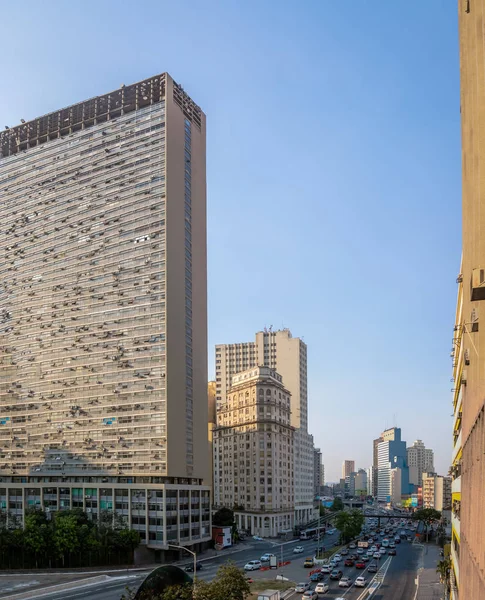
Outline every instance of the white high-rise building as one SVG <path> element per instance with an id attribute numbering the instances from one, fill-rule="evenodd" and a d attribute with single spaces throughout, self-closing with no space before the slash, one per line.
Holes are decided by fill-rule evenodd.
<path id="1" fill-rule="evenodd" d="M 423 482 L 423 473 L 434 472 L 434 454 L 432 449 L 427 449 L 421 440 L 416 440 L 413 445 L 407 448 L 407 457 L 409 469 L 409 479 L 411 484 L 421 486 Z"/>
<path id="2" fill-rule="evenodd" d="M 270 329 L 256 333 L 255 342 L 216 345 L 215 359 L 216 375 L 216 402 L 219 407 L 226 401 L 227 393 L 231 385 L 231 378 L 236 374 L 258 366 L 265 366 L 275 369 L 282 377 L 284 386 L 291 394 L 291 415 L 290 424 L 295 427 L 294 438 L 294 477 L 295 525 L 304 524 L 313 518 L 314 475 L 313 437 L 308 433 L 307 360 L 307 345 L 299 338 L 294 338 L 289 329 L 274 331 Z"/>

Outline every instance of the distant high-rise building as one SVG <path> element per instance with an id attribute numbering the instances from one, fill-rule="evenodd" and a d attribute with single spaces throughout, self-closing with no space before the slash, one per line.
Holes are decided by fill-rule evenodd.
<path id="1" fill-rule="evenodd" d="M 314 492 L 316 496 L 320 494 L 322 485 L 323 485 L 321 477 L 322 471 L 322 454 L 320 448 L 314 448 Z"/>
<path id="2" fill-rule="evenodd" d="M 406 443 L 401 440 L 401 429 L 394 427 L 386 430 L 381 435 L 382 441 L 378 443 L 378 493 L 377 497 L 379 501 L 388 502 L 394 501 L 390 498 L 396 497 L 397 491 L 392 492 L 391 469 L 400 468 L 401 483 L 400 488 L 400 494 L 409 494 L 409 471 L 407 463 Z M 397 490 L 398 487 L 396 483 L 393 490 Z"/>
<path id="3" fill-rule="evenodd" d="M 422 488 L 423 500 L 423 508 L 433 508 L 439 511 L 448 510 L 451 508 L 452 499 L 451 488 L 451 477 L 443 477 L 433 473 L 424 473 L 422 478 L 423 482 Z"/>
<path id="4" fill-rule="evenodd" d="M 180 86 L 165 73 L 42 116 L 0 133 L 0 213 L 2 228 L 0 355 L 0 477 L 0 504 L 22 519 L 27 506 L 49 506 L 51 513 L 80 506 L 95 520 L 104 506 L 118 511 L 148 546 L 165 550 L 170 542 L 198 547 L 211 538 L 207 425 L 206 142 L 205 115 Z"/>
<path id="5" fill-rule="evenodd" d="M 355 475 L 354 484 L 354 495 L 365 495 L 367 492 L 367 474 L 365 470 L 359 469 Z"/>
<path id="6" fill-rule="evenodd" d="M 355 472 L 355 461 L 351 460 L 344 460 L 342 466 L 342 479 L 346 480 L 345 479 L 346 477 L 350 475 L 350 473 Z"/>
<path id="7" fill-rule="evenodd" d="M 374 498 L 377 498 L 378 492 L 378 447 L 379 443 L 383 441 L 382 437 L 373 440 L 373 470 L 372 487 L 372 491 L 371 493 Z"/>
<path id="8" fill-rule="evenodd" d="M 268 367 L 256 367 L 233 376 L 231 388 L 227 391 L 226 402 L 220 404 L 217 411 L 217 427 L 213 430 L 214 458 L 214 506 L 234 509 L 238 528 L 259 536 L 274 537 L 284 531 L 291 530 L 294 524 L 294 492 L 293 439 L 294 429 L 290 423 L 291 394 L 283 385 L 282 378 L 275 370 Z"/>
<path id="9" fill-rule="evenodd" d="M 433 450 L 427 449 L 421 440 L 416 440 L 413 445 L 407 448 L 407 458 L 409 470 L 409 483 L 416 485 L 421 486 L 423 481 L 422 477 L 424 472 L 434 472 L 434 457 Z"/>
<path id="10" fill-rule="evenodd" d="M 307 346 L 301 339 L 293 337 L 289 329 L 273 331 L 271 329 L 256 333 L 255 342 L 216 345 L 215 352 L 216 384 L 216 402 L 219 406 L 225 402 L 231 379 L 237 373 L 259 366 L 267 366 L 274 369 L 282 376 L 284 386 L 291 392 L 291 425 L 295 428 L 294 437 L 294 446 L 295 524 L 305 524 L 313 519 L 314 476 L 313 437 L 308 433 L 307 398 Z"/>
<path id="11" fill-rule="evenodd" d="M 321 474 L 320 479 L 321 483 L 321 487 L 322 489 L 325 485 L 325 467 L 323 463 L 321 465 Z M 323 491 L 320 492 L 323 493 Z"/>

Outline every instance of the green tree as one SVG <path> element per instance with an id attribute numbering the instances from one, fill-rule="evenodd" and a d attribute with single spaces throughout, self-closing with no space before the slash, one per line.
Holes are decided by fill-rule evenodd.
<path id="1" fill-rule="evenodd" d="M 319 515 L 320 517 L 324 517 L 326 514 L 326 508 L 322 505 L 324 504 L 320 504 L 319 507 Z"/>
<path id="2" fill-rule="evenodd" d="M 332 507 L 331 505 L 330 510 L 337 512 L 337 511 L 341 511 L 344 509 L 344 505 L 342 499 L 338 497 L 336 497 L 333 502 Z"/>
<path id="3" fill-rule="evenodd" d="M 50 554 L 51 542 L 51 529 L 47 520 L 46 512 L 34 509 L 26 512 L 25 518 L 23 540 L 23 545 L 28 552 L 34 555 L 35 567 L 38 568 L 38 561 L 39 555 L 43 555 Z"/>
<path id="4" fill-rule="evenodd" d="M 66 555 L 69 555 L 77 549 L 79 545 L 79 537 L 78 539 L 79 527 L 75 515 L 64 515 L 61 513 L 57 513 L 54 520 L 53 543 L 57 554 L 61 559 L 64 567 Z"/>
<path id="5" fill-rule="evenodd" d="M 230 509 L 224 507 L 220 509 L 213 515 L 212 524 L 216 526 L 232 526 L 234 523 L 234 512 Z"/>
<path id="6" fill-rule="evenodd" d="M 424 509 L 419 509 L 414 512 L 413 517 L 414 520 L 421 521 L 424 523 L 425 527 L 426 537 L 426 541 L 428 541 L 428 534 L 430 526 L 441 519 L 441 512 L 433 508 L 422 508 Z"/>
<path id="7" fill-rule="evenodd" d="M 341 511 L 336 514 L 334 522 L 336 527 L 340 532 L 340 538 L 343 543 L 346 543 L 360 534 L 364 520 L 364 514 L 359 510 L 355 509 L 349 512 Z"/>
<path id="8" fill-rule="evenodd" d="M 233 563 L 229 562 L 220 567 L 215 578 L 211 584 L 210 591 L 213 600 L 244 600 L 249 596 L 251 592 L 249 584 L 243 571 Z"/>

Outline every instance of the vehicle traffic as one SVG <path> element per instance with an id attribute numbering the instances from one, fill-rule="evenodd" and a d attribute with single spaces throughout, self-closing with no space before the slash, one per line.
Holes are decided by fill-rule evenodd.
<path id="1" fill-rule="evenodd" d="M 253 570 L 257 570 L 261 569 L 262 565 L 261 561 L 257 560 L 252 560 L 245 564 L 244 569 L 244 570 L 248 571 Z"/>

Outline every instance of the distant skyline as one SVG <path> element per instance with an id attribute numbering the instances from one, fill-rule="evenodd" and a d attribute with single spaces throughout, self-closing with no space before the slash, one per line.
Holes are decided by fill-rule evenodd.
<path id="1" fill-rule="evenodd" d="M 403 3 L 337 2 L 313 0 L 298 4 L 284 0 L 264 2 L 146 1 L 131 11 L 121 11 L 113 0 L 82 3 L 90 22 L 79 27 L 79 5 L 51 0 L 48 8 L 33 0 L 2 4 L 3 47 L 14 49 L 2 64 L 1 126 L 14 124 L 167 70 L 207 113 L 209 343 L 209 378 L 214 376 L 214 344 L 247 340 L 265 326 L 288 327 L 308 344 L 309 424 L 317 447 L 321 448 L 327 479 L 338 481 L 343 458 L 351 456 L 363 469 L 372 463 L 372 441 L 387 426 L 398 423 L 408 444 L 419 438 L 435 451 L 437 473 L 446 474 L 451 458 L 451 349 L 460 254 L 461 176 L 459 73 L 456 3 L 441 0 Z M 22 43 L 18 39 L 18 23 L 22 24 Z"/>

